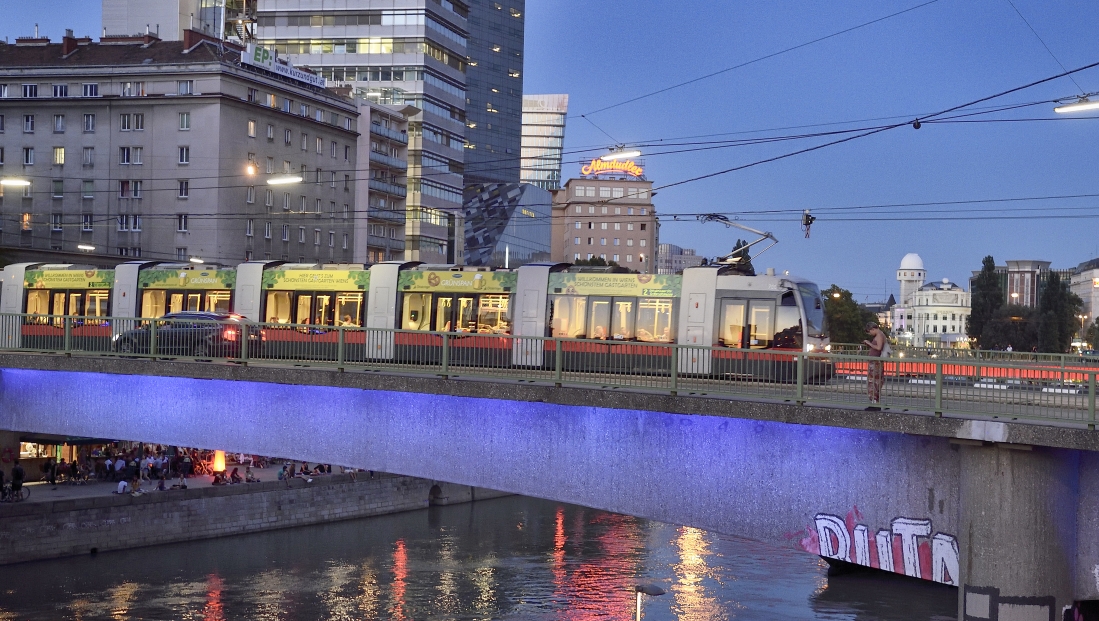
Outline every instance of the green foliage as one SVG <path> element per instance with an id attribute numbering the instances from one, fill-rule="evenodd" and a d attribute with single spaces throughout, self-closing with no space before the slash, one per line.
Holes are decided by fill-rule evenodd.
<path id="1" fill-rule="evenodd" d="M 1003 304 L 1004 294 L 995 271 L 995 262 L 992 256 L 986 256 L 983 260 L 981 273 L 973 280 L 971 303 L 971 313 L 967 331 L 967 336 L 978 339 L 978 348 L 983 349 L 991 349 L 989 345 L 984 342 L 983 335 L 986 326 Z"/>
<path id="2" fill-rule="evenodd" d="M 829 331 L 830 340 L 835 343 L 847 343 L 858 344 L 869 337 L 864 329 L 866 324 L 877 319 L 875 314 L 864 308 L 854 301 L 851 292 L 834 284 L 821 293 L 824 299 L 824 310 Z"/>
<path id="3" fill-rule="evenodd" d="M 733 256 L 742 258 L 736 265 L 736 271 L 741 274 L 752 276 L 756 275 L 755 269 L 752 263 L 751 258 L 747 250 L 748 242 L 739 238 L 735 244 L 733 250 Z"/>
<path id="4" fill-rule="evenodd" d="M 998 308 L 985 324 L 980 339 L 981 349 L 995 349 L 1002 350 L 1010 346 L 1015 351 L 1031 351 L 1038 346 L 1039 338 L 1039 310 L 1019 305 L 1006 305 Z"/>
<path id="5" fill-rule="evenodd" d="M 583 266 L 607 266 L 615 268 L 621 268 L 620 264 L 614 261 L 609 261 L 594 255 L 591 259 L 582 259 L 574 261 L 572 265 Z M 627 269 L 627 272 L 632 273 L 639 273 L 635 270 Z"/>
<path id="6" fill-rule="evenodd" d="M 1099 320 L 1093 319 L 1087 326 L 1085 331 L 1083 340 L 1087 342 L 1090 348 L 1094 349 L 1099 343 Z"/>
<path id="7" fill-rule="evenodd" d="M 1068 282 L 1063 281 L 1058 273 L 1051 273 L 1040 298 L 1040 316 L 1038 346 L 1039 351 L 1051 353 L 1064 353 L 1069 351 L 1072 339 L 1079 326 L 1078 316 L 1083 304 L 1082 300 L 1071 291 Z"/>

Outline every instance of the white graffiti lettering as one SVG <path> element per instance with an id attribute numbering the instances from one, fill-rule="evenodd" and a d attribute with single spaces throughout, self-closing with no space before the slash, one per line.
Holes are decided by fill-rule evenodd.
<path id="1" fill-rule="evenodd" d="M 936 533 L 932 538 L 932 580 L 940 583 L 958 585 L 959 573 L 959 555 L 958 542 L 953 536 Z"/>
<path id="2" fill-rule="evenodd" d="M 818 514 L 815 518 L 816 529 L 820 543 L 820 554 L 826 557 L 851 562 L 850 555 L 850 537 L 844 521 L 838 517 L 826 514 Z"/>
<path id="3" fill-rule="evenodd" d="M 868 528 L 864 525 L 859 524 L 855 527 L 853 532 L 855 551 L 855 558 L 854 562 L 859 565 L 870 566 L 869 539 Z"/>
<path id="4" fill-rule="evenodd" d="M 917 537 L 928 537 L 931 532 L 931 520 L 916 520 L 905 518 L 895 518 L 892 523 L 892 535 L 901 537 L 902 549 L 902 561 L 905 575 L 913 577 L 920 577 L 921 573 L 920 569 L 918 545 Z"/>

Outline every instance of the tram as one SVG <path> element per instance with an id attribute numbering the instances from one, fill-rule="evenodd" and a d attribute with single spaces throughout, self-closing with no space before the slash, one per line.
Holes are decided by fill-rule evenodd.
<path id="1" fill-rule="evenodd" d="M 672 344 L 695 346 L 680 349 L 677 372 L 719 378 L 793 378 L 794 362 L 782 352 L 824 351 L 828 344 L 821 294 L 815 283 L 787 274 L 742 275 L 733 264 L 690 267 L 680 275 L 635 274 L 616 269 L 556 263 L 529 264 L 513 270 L 397 261 L 374 264 L 326 264 L 250 261 L 231 268 L 135 260 L 108 270 L 69 264 L 15 264 L 4 267 L 0 313 L 27 315 L 16 326 L 6 321 L 1 334 L 3 347 L 57 348 L 65 336 L 64 316 L 72 317 L 69 337 L 73 345 L 107 351 L 111 337 L 132 328 L 135 322 L 181 311 L 233 312 L 263 325 L 264 357 L 304 360 L 336 360 L 341 346 L 345 361 L 440 362 L 444 343 L 452 364 L 554 368 L 557 344 L 544 338 L 560 339 L 563 369 L 605 373 L 668 374 L 673 366 Z M 808 367 L 810 376 L 829 372 L 824 364 Z"/>

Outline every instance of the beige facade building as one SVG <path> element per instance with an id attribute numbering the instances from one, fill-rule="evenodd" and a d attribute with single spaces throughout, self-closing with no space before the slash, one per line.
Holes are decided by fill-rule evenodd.
<path id="1" fill-rule="evenodd" d="M 242 50 L 188 30 L 183 41 L 161 41 L 155 37 L 106 37 L 98 42 L 66 36 L 60 44 L 44 39 L 20 39 L 14 44 L 0 44 L 0 177 L 31 181 L 28 187 L 5 185 L 0 200 L 0 245 L 70 251 L 94 246 L 93 254 L 234 264 L 252 258 L 297 261 L 351 262 L 354 256 L 354 220 L 359 109 L 354 103 L 321 87 L 242 62 Z M 271 185 L 297 177 L 301 182 Z"/>
<path id="2" fill-rule="evenodd" d="M 356 177 L 358 205 L 355 211 L 355 263 L 373 263 L 392 260 L 402 260 L 405 256 L 405 235 L 407 183 L 408 118 L 420 112 L 412 106 L 386 106 L 357 99 L 360 111 L 360 127 L 364 130 L 359 142 L 359 155 L 360 169 Z"/>
<path id="3" fill-rule="evenodd" d="M 657 220 L 655 206 L 651 203 L 652 182 L 639 179 L 592 177 L 569 179 L 561 190 L 554 192 L 552 221 L 553 227 L 551 254 L 553 261 L 570 262 L 598 257 L 642 273 L 656 273 L 655 256 L 657 249 L 659 224 Z"/>

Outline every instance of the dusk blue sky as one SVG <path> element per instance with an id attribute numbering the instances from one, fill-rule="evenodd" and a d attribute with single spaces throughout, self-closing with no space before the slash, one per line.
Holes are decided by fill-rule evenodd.
<path id="1" fill-rule="evenodd" d="M 1086 194 L 1099 194 L 1096 151 L 1099 120 L 1060 120 L 1045 122 L 924 124 L 920 130 L 904 127 L 815 152 L 659 192 L 654 201 L 662 217 L 661 240 L 693 248 L 708 257 L 727 252 L 739 234 L 718 225 L 671 221 L 672 213 L 738 212 L 747 225 L 773 232 L 781 243 L 754 262 L 758 268 L 772 266 L 811 278 L 824 287 L 834 283 L 853 290 L 858 300 L 882 298 L 896 290 L 895 269 L 906 252 L 921 254 L 930 279 L 949 278 L 968 288 L 968 277 L 987 253 L 998 259 L 1044 259 L 1066 268 L 1099 255 L 1099 198 L 826 212 L 832 207 Z M 897 121 L 931 113 L 1060 73 L 1061 69 L 1007 0 L 941 0 L 918 10 L 682 88 L 590 116 L 606 132 L 625 143 L 891 117 L 898 119 L 707 138 L 713 140 L 823 131 Z M 566 150 L 610 147 L 614 142 L 579 115 L 921 4 L 923 0 L 766 0 L 679 3 L 640 1 L 628 4 L 555 0 L 527 0 L 525 92 L 570 94 Z M 1099 61 L 1099 13 L 1091 2 L 1012 1 L 1068 69 Z M 656 187 L 821 143 L 820 138 L 665 155 L 646 154 L 646 174 Z M 48 2 L 1 0 L 0 37 L 27 35 L 38 21 L 42 33 L 57 39 L 66 26 L 97 37 L 100 30 L 99 1 L 52 0 Z M 992 102 L 1008 104 L 1048 100 L 1080 94 L 1076 85 L 1064 78 Z M 1073 215 L 1069 218 L 932 221 L 837 221 L 832 218 L 886 217 L 905 217 Z M 810 239 L 804 239 L 797 212 L 761 217 L 751 212 L 807 209 L 818 215 Z M 1053 103 L 998 114 L 990 118 L 1053 118 Z M 1075 75 L 1084 91 L 1099 91 L 1099 68 Z M 566 157 L 564 177 L 579 175 L 581 152 Z"/>

